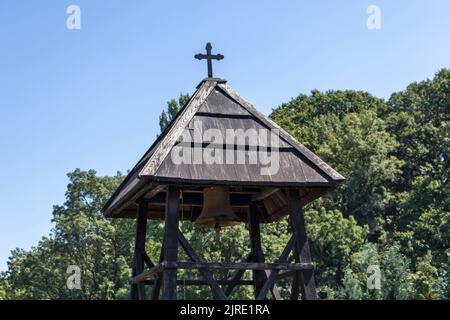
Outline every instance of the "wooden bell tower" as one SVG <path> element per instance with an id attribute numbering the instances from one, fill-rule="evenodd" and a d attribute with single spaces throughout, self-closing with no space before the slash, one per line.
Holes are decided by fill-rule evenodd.
<path id="1" fill-rule="evenodd" d="M 208 77 L 201 81 L 196 91 L 129 174 L 102 209 L 107 218 L 137 218 L 132 285 L 132 299 L 177 299 L 176 291 L 177 285 L 206 285 L 210 287 L 214 299 L 227 299 L 235 287 L 241 285 L 252 285 L 255 289 L 255 299 L 266 299 L 269 295 L 274 299 L 281 299 L 275 284 L 278 279 L 293 277 L 291 299 L 317 299 L 312 260 L 302 210 L 304 205 L 333 190 L 344 180 L 342 176 L 240 96 L 224 80 L 212 77 L 212 68 L 208 59 Z M 250 255 L 237 262 L 206 263 L 202 260 L 179 229 L 179 219 L 195 222 L 202 210 L 205 199 L 203 190 L 212 186 L 225 187 L 229 194 L 229 204 L 241 223 L 248 223 Z M 273 222 L 289 216 L 292 235 L 276 261 L 267 262 L 261 245 L 260 224 Z M 159 261 L 152 262 L 145 251 L 147 219 L 164 220 L 165 225 L 163 242 Z M 190 155 L 192 160 L 195 154 L 203 154 L 209 147 L 236 160 L 231 163 L 227 161 L 178 161 L 176 155 Z M 197 134 L 199 130 L 213 129 L 228 139 L 231 131 L 235 133 L 234 138 L 220 143 L 204 140 L 203 136 Z M 279 141 L 274 145 L 267 140 L 247 138 L 251 132 L 265 131 L 277 134 Z M 198 270 L 203 279 L 177 280 L 178 269 Z M 269 154 L 279 162 L 273 165 L 279 170 L 263 174 L 268 162 L 254 161 Z M 214 277 L 212 270 L 234 270 L 231 277 L 220 281 Z M 206 55 L 197 55 L 196 58 L 223 59 L 222 55 L 211 55 L 210 44 Z M 183 249 L 191 261 L 179 261 L 177 253 Z M 245 270 L 252 270 L 252 281 L 242 279 Z M 287 262 L 290 254 L 294 256 L 294 263 Z M 144 290 L 145 286 L 152 286 L 151 290 Z M 184 202 L 180 203 L 180 192 Z"/>

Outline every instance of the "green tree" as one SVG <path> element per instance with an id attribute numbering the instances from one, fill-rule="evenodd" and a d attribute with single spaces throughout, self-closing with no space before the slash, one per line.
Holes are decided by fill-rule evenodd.
<path id="1" fill-rule="evenodd" d="M 427 210 L 431 207 L 442 210 L 446 212 L 450 211 L 450 186 L 449 181 L 450 169 L 450 70 L 444 69 L 437 73 L 433 79 L 409 85 L 406 90 L 392 95 L 388 102 L 388 107 L 383 114 L 388 124 L 388 129 L 396 138 L 399 144 L 394 154 L 405 162 L 395 183 L 397 211 L 394 216 L 396 229 L 404 231 L 409 222 L 417 220 L 423 211 Z"/>
<path id="2" fill-rule="evenodd" d="M 310 242 L 312 254 L 314 258 L 317 282 L 319 289 L 322 286 L 337 290 L 344 275 L 346 266 L 350 263 L 352 255 L 360 250 L 366 241 L 368 234 L 368 226 L 359 226 L 353 217 L 346 218 L 337 210 L 327 211 L 323 208 L 318 210 L 310 209 L 305 212 L 305 221 Z"/>
<path id="3" fill-rule="evenodd" d="M 347 217 L 353 215 L 360 224 L 368 224 L 376 240 L 381 235 L 381 231 L 387 222 L 383 213 L 388 207 L 393 196 L 388 186 L 396 180 L 403 162 L 391 154 L 398 145 L 394 136 L 387 131 L 387 125 L 378 115 L 379 110 L 383 110 L 387 108 L 384 102 L 363 92 L 347 91 L 331 91 L 324 94 L 314 90 L 310 96 L 302 95 L 281 106 L 273 111 L 271 117 L 304 144 L 346 177 L 346 181 L 340 186 L 338 191 L 331 194 L 322 202 L 318 202 L 319 206 L 325 206 L 328 210 L 339 209 Z"/>
<path id="4" fill-rule="evenodd" d="M 185 105 L 190 98 L 189 94 L 183 94 L 181 93 L 178 99 L 171 99 L 171 100 L 167 102 L 167 110 L 163 110 L 160 115 L 159 122 L 159 124 L 161 132 L 163 131 L 176 115 L 181 108 Z"/>
<path id="5" fill-rule="evenodd" d="M 360 91 L 312 91 L 310 95 L 301 95 L 273 110 L 271 117 L 309 148 L 348 178 L 335 191 L 305 207 L 305 220 L 313 258 L 316 265 L 316 279 L 320 297 L 330 299 L 448 299 L 450 278 L 449 260 L 450 214 L 449 160 L 450 148 L 450 71 L 445 69 L 437 73 L 433 79 L 411 84 L 405 91 L 394 93 L 387 102 Z M 0 275 L 0 299 L 115 299 L 128 298 L 132 259 L 135 222 L 124 219 L 105 219 L 99 210 L 124 178 L 119 174 L 113 177 L 98 177 L 94 171 L 76 171 L 70 172 L 65 204 L 53 207 L 54 229 L 30 250 L 14 249 L 8 262 L 8 270 Z M 193 246 L 205 261 L 242 261 L 249 252 L 248 231 L 245 224 L 221 230 L 221 240 L 217 241 L 213 230 L 195 229 L 191 222 L 183 222 L 180 227 Z M 262 242 L 267 261 L 275 261 L 289 238 L 289 220 L 285 218 L 274 223 L 262 225 Z M 148 224 L 146 250 L 153 261 L 158 261 L 164 226 L 161 221 L 150 220 Z M 182 95 L 177 99 L 170 100 L 159 118 L 162 132 L 190 97 Z M 208 287 L 180 286 L 178 296 L 194 299 L 206 299 L 212 297 Z M 65 284 L 68 276 L 66 272 L 68 265 L 78 265 L 82 273 L 82 290 L 69 290 Z M 367 268 L 371 265 L 378 265 L 381 271 L 381 290 L 367 289 Z M 233 293 L 233 298 L 253 298 L 253 287 L 242 286 Z M 277 283 L 282 297 L 289 297 L 291 283 L 285 279 Z M 199 276 L 192 272 L 178 271 L 180 280 Z M 229 277 L 233 274 L 216 272 L 216 277 L 220 279 Z M 247 271 L 243 278 L 250 279 L 251 274 Z M 180 258 L 187 258 L 180 249 Z"/>
<path id="6" fill-rule="evenodd" d="M 2 274 L 2 279 L 9 284 L 4 288 L 7 298 L 20 299 L 118 299 L 128 297 L 130 271 L 129 267 L 132 255 L 133 223 L 125 220 L 106 220 L 100 212 L 101 205 L 107 200 L 123 178 L 119 172 L 115 177 L 97 177 L 94 170 L 86 171 L 76 170 L 68 175 L 70 181 L 66 194 L 66 202 L 61 206 L 55 206 L 53 212 L 54 227 L 49 237 L 43 237 L 37 246 L 28 251 L 17 249 L 13 251 L 8 263 L 8 270 Z M 68 290 L 66 283 L 68 275 L 66 272 L 69 265 L 77 265 L 81 271 L 81 290 Z"/>

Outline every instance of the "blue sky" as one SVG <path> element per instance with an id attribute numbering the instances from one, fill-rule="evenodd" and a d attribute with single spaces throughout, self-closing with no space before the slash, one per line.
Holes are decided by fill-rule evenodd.
<path id="1" fill-rule="evenodd" d="M 214 51 L 225 55 L 225 60 L 214 64 L 215 75 L 227 79 L 234 88 L 266 114 L 278 105 L 301 93 L 307 93 L 314 89 L 359 89 L 387 99 L 392 92 L 403 90 L 409 83 L 432 77 L 437 70 L 449 66 L 450 50 L 450 0 L 391 0 L 229 1 L 98 1 L 0 0 L 0 141 L 2 177 L 0 184 L 0 270 L 4 270 L 10 250 L 16 247 L 29 248 L 51 229 L 52 205 L 63 203 L 67 182 L 66 173 L 78 168 L 95 170 L 103 176 L 130 169 L 152 142 L 159 130 L 158 117 L 167 100 L 178 96 L 180 92 L 191 93 L 206 74 L 206 64 L 193 59 L 194 54 L 204 50 L 205 42 L 212 41 Z M 67 30 L 66 25 L 66 9 L 71 3 L 81 7 L 81 30 Z M 381 30 L 368 30 L 366 9 L 372 3 L 381 8 Z"/>

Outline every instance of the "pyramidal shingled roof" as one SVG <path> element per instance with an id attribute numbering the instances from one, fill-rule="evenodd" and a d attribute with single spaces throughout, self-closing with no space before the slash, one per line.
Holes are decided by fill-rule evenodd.
<path id="1" fill-rule="evenodd" d="M 154 194 L 160 191 L 162 185 L 169 183 L 209 185 L 216 184 L 251 186 L 267 186 L 286 187 L 290 186 L 324 188 L 329 191 L 345 178 L 337 172 L 270 119 L 264 115 L 232 89 L 224 80 L 216 78 L 206 78 L 197 87 L 196 91 L 133 169 L 102 209 L 106 216 L 120 215 L 120 210 L 127 207 L 131 199 L 155 190 Z M 261 169 L 268 166 L 258 161 L 252 161 L 225 163 L 207 163 L 203 161 L 199 163 L 174 163 L 171 152 L 185 150 L 195 152 L 195 148 L 204 149 L 209 143 L 197 141 L 198 137 L 194 133 L 196 129 L 203 130 L 212 129 L 224 136 L 224 142 L 217 143 L 215 148 L 224 149 L 229 148 L 228 141 L 230 131 L 242 129 L 241 133 L 250 130 L 260 131 L 262 129 L 271 130 L 278 133 L 279 168 L 275 173 L 261 174 Z M 245 140 L 244 145 L 234 140 L 231 150 L 234 160 L 243 155 L 242 159 L 249 159 L 260 151 L 272 147 L 263 140 Z M 192 139 L 191 143 L 186 143 L 183 139 L 187 131 Z"/>

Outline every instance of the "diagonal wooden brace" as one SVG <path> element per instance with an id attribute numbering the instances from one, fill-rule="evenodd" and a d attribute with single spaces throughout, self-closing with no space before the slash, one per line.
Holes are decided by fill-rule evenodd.
<path id="1" fill-rule="evenodd" d="M 256 300 L 262 300 L 266 297 L 267 293 L 269 290 L 274 284 L 277 279 L 279 271 L 280 270 L 273 270 L 270 274 L 267 280 L 264 284 L 256 298 Z M 279 263 L 283 263 L 287 261 L 289 255 L 292 250 L 295 243 L 295 235 L 292 235 L 290 239 L 284 249 L 277 262 Z"/>
<path id="2" fill-rule="evenodd" d="M 220 300 L 226 300 L 227 296 L 214 277 L 210 270 L 203 269 L 199 269 L 199 271 L 211 287 L 215 299 Z M 195 252 L 179 229 L 177 235 L 181 246 L 192 261 L 198 263 L 202 262 L 199 256 Z"/>

